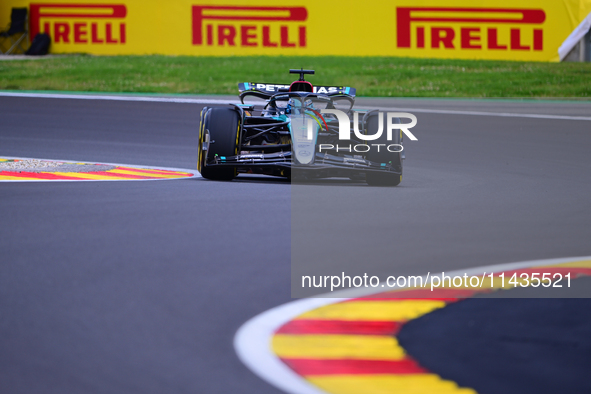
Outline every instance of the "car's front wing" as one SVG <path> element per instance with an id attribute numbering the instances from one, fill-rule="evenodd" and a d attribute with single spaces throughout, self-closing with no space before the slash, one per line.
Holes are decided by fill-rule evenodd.
<path id="1" fill-rule="evenodd" d="M 397 175 L 402 175 L 401 170 L 394 167 L 388 163 L 377 163 L 361 158 L 331 155 L 327 153 L 316 153 L 314 163 L 307 165 L 297 164 L 292 161 L 292 151 L 285 152 L 263 153 L 250 153 L 224 157 L 218 156 L 209 162 L 206 166 L 228 166 L 236 168 L 239 173 L 248 173 L 281 176 L 290 176 L 295 173 L 310 178 L 347 177 L 373 172 L 391 173 Z"/>

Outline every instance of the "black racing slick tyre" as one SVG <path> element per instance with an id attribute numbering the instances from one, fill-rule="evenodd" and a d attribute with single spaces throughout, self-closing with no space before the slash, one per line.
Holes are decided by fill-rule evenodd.
<path id="1" fill-rule="evenodd" d="M 240 127 L 240 116 L 237 111 L 231 108 L 221 107 L 219 108 L 206 108 L 202 118 L 202 123 L 200 128 L 198 170 L 204 178 L 212 180 L 231 180 L 237 176 L 236 169 L 232 167 L 206 165 L 210 162 L 217 156 L 222 157 L 234 156 L 238 154 L 238 142 Z M 204 144 L 209 146 L 204 151 Z"/>
<path id="2" fill-rule="evenodd" d="M 393 130 L 392 140 L 387 140 L 386 123 L 386 119 L 383 119 L 383 131 L 381 135 L 378 139 L 371 141 L 372 144 L 383 144 L 379 150 L 371 148 L 366 157 L 370 161 L 384 165 L 385 164 L 391 165 L 395 171 L 399 172 L 399 174 L 384 172 L 366 172 L 366 183 L 371 186 L 395 186 L 399 185 L 402 179 L 403 155 L 402 151 L 396 152 L 389 151 L 386 147 L 390 146 L 394 144 L 402 146 L 402 130 Z M 384 116 L 387 114 L 380 114 L 377 110 L 375 114 L 371 114 L 367 120 L 366 127 L 366 134 L 373 135 L 377 132 L 379 125 L 379 120 L 378 116 Z M 401 124 L 400 119 L 394 118 L 393 123 Z M 396 151 L 396 146 L 390 149 Z"/>

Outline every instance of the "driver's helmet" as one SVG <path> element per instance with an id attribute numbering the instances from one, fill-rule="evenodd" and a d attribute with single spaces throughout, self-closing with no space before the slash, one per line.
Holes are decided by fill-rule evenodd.
<path id="1" fill-rule="evenodd" d="M 291 97 L 288 102 L 287 109 L 288 109 L 288 113 L 295 114 L 300 114 L 302 110 L 306 108 L 305 102 L 302 101 L 306 99 L 305 98 L 299 97 Z"/>

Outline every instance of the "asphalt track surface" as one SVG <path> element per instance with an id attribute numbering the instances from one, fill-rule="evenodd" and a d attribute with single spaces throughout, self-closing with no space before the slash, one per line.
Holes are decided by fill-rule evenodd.
<path id="1" fill-rule="evenodd" d="M 255 178 L 222 183 L 199 179 L 142 182 L 0 183 L 0 337 L 0 393 L 276 393 L 280 392 L 255 376 L 238 361 L 232 346 L 232 337 L 241 324 L 258 313 L 290 301 L 291 215 L 291 186 L 286 182 Z M 590 121 L 420 113 L 416 134 L 420 141 L 406 144 L 405 177 L 400 187 L 389 189 L 339 185 L 339 193 L 357 193 L 364 198 L 390 199 L 403 208 L 377 224 L 377 228 L 388 226 L 398 256 L 394 267 L 374 266 L 380 273 L 395 269 L 397 274 L 417 274 L 516 261 L 590 254 L 591 136 Z M 197 127 L 201 105 L 189 104 L 97 101 L 0 97 L 0 155 L 183 168 L 194 168 L 197 158 Z M 421 100 L 385 102 L 397 108 L 439 108 L 439 104 L 461 110 L 517 112 L 590 117 L 591 104 L 524 103 Z M 569 321 L 554 320 L 557 335 L 567 335 Z M 472 363 L 456 368 L 468 377 Z M 538 373 L 530 378 L 544 380 L 549 376 Z M 524 353 L 524 363 L 536 353 Z M 502 354 L 489 363 L 502 362 Z"/>
<path id="2" fill-rule="evenodd" d="M 462 387 L 470 387 L 483 394 L 490 393 L 518 394 L 523 393 L 591 393 L 591 383 L 588 378 L 588 372 L 591 365 L 591 299 L 535 298 L 470 298 L 425 315 L 406 324 L 397 337 L 401 346 L 424 367 L 431 371 L 436 371 L 442 378 L 453 381 Z M 589 286 L 591 281 L 586 280 L 585 286 Z"/>

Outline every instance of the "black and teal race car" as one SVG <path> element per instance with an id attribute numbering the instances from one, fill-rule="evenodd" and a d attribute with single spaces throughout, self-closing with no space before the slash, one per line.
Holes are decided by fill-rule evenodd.
<path id="1" fill-rule="evenodd" d="M 197 168 L 203 177 L 212 180 L 230 180 L 242 173 L 271 175 L 297 180 L 308 180 L 321 178 L 342 177 L 358 180 L 364 180 L 370 185 L 397 186 L 401 181 L 403 164 L 402 131 L 399 130 L 389 137 L 383 131 L 384 124 L 379 111 L 353 111 L 356 90 L 350 87 L 328 86 L 314 86 L 303 77 L 308 74 L 314 74 L 314 70 L 289 70 L 300 77 L 289 85 L 262 83 L 239 83 L 240 99 L 241 104 L 203 108 L 200 121 L 198 161 Z M 251 102 L 258 99 L 261 104 Z"/>

